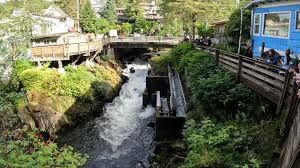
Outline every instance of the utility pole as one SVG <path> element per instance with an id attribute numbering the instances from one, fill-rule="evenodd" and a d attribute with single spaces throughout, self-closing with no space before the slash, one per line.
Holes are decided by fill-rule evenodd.
<path id="1" fill-rule="evenodd" d="M 75 22 L 77 22 L 76 25 L 77 31 L 80 32 L 80 0 L 78 0 L 76 1 L 76 5 L 77 19 L 76 17 L 77 21 Z"/>
<path id="2" fill-rule="evenodd" d="M 238 9 L 240 4 L 240 0 L 236 0 L 236 9 Z"/>

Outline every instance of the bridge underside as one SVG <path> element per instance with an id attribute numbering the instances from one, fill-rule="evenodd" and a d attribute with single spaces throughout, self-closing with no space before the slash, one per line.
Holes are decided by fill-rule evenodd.
<path id="1" fill-rule="evenodd" d="M 109 44 L 111 48 L 172 48 L 179 44 L 166 44 L 154 42 L 147 42 L 143 43 L 139 42 L 135 43 L 131 42 L 112 42 Z"/>

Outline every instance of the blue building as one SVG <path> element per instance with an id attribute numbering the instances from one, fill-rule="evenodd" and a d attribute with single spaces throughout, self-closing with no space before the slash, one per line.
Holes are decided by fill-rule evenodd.
<path id="1" fill-rule="evenodd" d="M 265 47 L 264 51 L 267 51 L 272 48 L 276 50 L 280 55 L 285 56 L 285 51 L 290 48 L 294 56 L 300 56 L 300 0 L 253 0 L 245 7 L 252 10 L 251 27 L 251 40 L 253 48 L 253 53 L 254 57 L 260 57 L 262 49 L 262 44 L 265 43 Z"/>

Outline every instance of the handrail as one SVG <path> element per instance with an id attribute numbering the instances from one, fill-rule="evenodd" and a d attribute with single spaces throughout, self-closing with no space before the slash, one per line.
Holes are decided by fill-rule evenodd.
<path id="1" fill-rule="evenodd" d="M 277 108 L 276 112 L 277 114 L 281 112 L 283 106 L 287 105 L 290 110 L 291 102 L 295 91 L 293 88 L 294 83 L 289 81 L 292 81 L 292 77 L 288 70 L 281 67 L 263 62 L 255 59 L 232 53 L 219 49 L 211 47 L 201 46 L 195 46 L 199 48 L 214 54 L 216 63 L 222 66 L 235 74 L 237 79 L 242 82 L 253 90 L 260 94 L 271 101 L 277 104 Z"/>

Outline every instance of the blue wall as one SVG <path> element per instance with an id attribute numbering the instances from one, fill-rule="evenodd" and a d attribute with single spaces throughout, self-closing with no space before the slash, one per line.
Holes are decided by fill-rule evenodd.
<path id="1" fill-rule="evenodd" d="M 300 30 L 296 30 L 296 11 L 300 11 L 300 4 L 298 5 L 290 5 L 274 7 L 260 8 L 255 8 L 253 9 L 254 15 L 257 14 L 261 13 L 260 34 L 260 35 L 253 35 L 252 39 L 253 51 L 254 56 L 256 57 L 260 56 L 261 52 L 259 51 L 259 47 L 261 47 L 263 42 L 265 42 L 266 48 L 272 48 L 278 51 L 278 50 L 283 51 L 287 50 L 290 47 L 294 55 L 300 55 Z M 292 12 L 291 13 L 290 24 L 289 38 L 272 37 L 262 36 L 263 32 L 264 20 L 264 13 L 277 12 L 286 12 L 288 11 Z"/>

